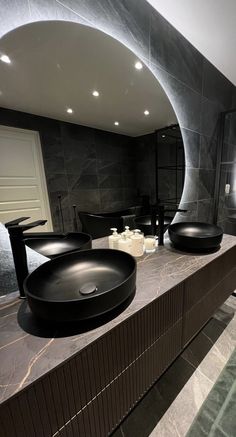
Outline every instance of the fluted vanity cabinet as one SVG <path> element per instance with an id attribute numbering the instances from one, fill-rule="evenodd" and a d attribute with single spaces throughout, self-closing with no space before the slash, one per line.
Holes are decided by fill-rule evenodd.
<path id="1" fill-rule="evenodd" d="M 232 249 L 213 261 L 185 280 L 184 295 L 184 313 L 183 317 L 184 321 L 183 326 L 183 347 L 185 347 L 210 318 L 219 307 L 230 295 L 234 291 L 236 287 L 236 247 L 233 247 Z"/>

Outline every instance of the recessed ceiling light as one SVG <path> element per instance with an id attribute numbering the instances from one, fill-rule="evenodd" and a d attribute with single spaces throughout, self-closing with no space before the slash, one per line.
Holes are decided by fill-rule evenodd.
<path id="1" fill-rule="evenodd" d="M 72 114 L 73 113 L 73 109 L 72 108 L 68 108 L 67 111 L 67 113 Z"/>
<path id="2" fill-rule="evenodd" d="M 2 62 L 10 64 L 11 62 L 10 58 L 6 55 L 1 55 L 0 59 Z"/>
<path id="3" fill-rule="evenodd" d="M 147 110 L 145 110 L 144 113 L 145 116 L 147 116 L 151 113 Z"/>
<path id="4" fill-rule="evenodd" d="M 92 93 L 92 94 L 94 97 L 98 97 L 99 96 L 99 92 L 96 90 L 95 89 Z"/>
<path id="5" fill-rule="evenodd" d="M 114 125 L 118 126 L 120 124 L 118 123 L 120 122 L 116 121 L 115 120 Z"/>
<path id="6" fill-rule="evenodd" d="M 163 134 L 162 137 L 163 138 L 165 138 L 167 136 Z"/>
<path id="7" fill-rule="evenodd" d="M 138 70 L 141 70 L 143 67 L 142 63 L 139 61 L 138 60 L 135 64 L 135 68 Z"/>

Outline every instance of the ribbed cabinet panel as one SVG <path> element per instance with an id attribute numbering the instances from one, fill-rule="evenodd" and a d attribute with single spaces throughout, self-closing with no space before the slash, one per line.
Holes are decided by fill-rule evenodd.
<path id="1" fill-rule="evenodd" d="M 235 290 L 236 286 L 236 266 L 225 276 L 223 276 L 222 280 L 214 287 L 209 290 L 201 300 L 200 300 L 187 311 L 185 313 L 183 327 L 184 325 L 183 338 L 183 347 L 185 347 L 207 322 L 212 316 L 217 309 L 231 294 Z M 197 288 L 191 287 L 191 292 L 197 294 L 198 290 L 198 285 Z M 206 282 L 207 280 L 204 271 L 203 273 Z M 188 288 L 188 280 L 186 286 L 186 291 Z"/>
<path id="2" fill-rule="evenodd" d="M 182 321 L 180 319 L 176 324 L 165 333 L 151 346 L 145 351 L 119 375 L 86 406 L 86 411 L 90 419 L 89 425 L 86 429 L 86 437 L 103 437 L 108 436 L 137 403 L 177 356 L 181 350 Z M 65 426 L 70 436 L 76 437 L 76 434 L 71 434 L 69 428 L 74 421 L 79 422 L 83 419 L 80 413 L 76 418 L 72 418 L 71 423 Z M 99 405 L 103 405 L 103 414 L 97 414 L 100 412 Z M 106 415 L 108 419 L 106 423 L 104 419 Z"/>
<path id="3" fill-rule="evenodd" d="M 236 252 L 236 246 L 231 249 L 207 265 L 185 281 L 186 285 L 185 292 L 185 297 L 184 310 L 189 311 L 197 302 L 201 301 L 212 288 L 216 287 L 217 284 L 221 282 L 225 275 L 235 268 Z"/>

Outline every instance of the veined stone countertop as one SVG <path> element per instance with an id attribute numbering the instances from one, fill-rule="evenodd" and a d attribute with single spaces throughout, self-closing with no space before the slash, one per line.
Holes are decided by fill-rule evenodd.
<path id="1" fill-rule="evenodd" d="M 144 255 L 137 260 L 137 282 L 136 293 L 133 300 L 126 309 L 113 319 L 86 332 L 81 331 L 79 326 L 69 329 L 65 327 L 57 328 L 42 327 L 34 319 L 25 301 L 19 300 L 15 295 L 10 301 L 10 295 L 5 303 L 0 304 L 0 402 L 4 402 L 10 397 L 24 388 L 84 348 L 88 345 L 155 299 L 190 276 L 203 267 L 236 245 L 236 237 L 224 235 L 221 247 L 218 251 L 210 254 L 188 254 L 174 250 L 166 239 L 165 246 L 158 248 L 155 254 Z M 103 248 L 108 246 L 108 238 L 104 238 L 93 241 L 93 248 Z"/>

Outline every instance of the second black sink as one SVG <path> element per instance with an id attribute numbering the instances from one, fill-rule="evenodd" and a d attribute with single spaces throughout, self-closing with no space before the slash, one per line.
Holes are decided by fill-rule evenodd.
<path id="1" fill-rule="evenodd" d="M 168 229 L 169 236 L 172 243 L 178 248 L 186 250 L 195 251 L 206 251 L 213 250 L 219 247 L 222 240 L 223 230 L 218 226 L 211 224 L 200 222 L 183 222 L 181 223 L 175 223 L 170 225 Z"/>
<path id="2" fill-rule="evenodd" d="M 65 254 L 71 252 L 83 249 L 90 249 L 92 246 L 92 239 L 90 235 L 83 233 L 74 233 L 60 234 L 51 232 L 45 233 L 37 233 L 25 234 L 26 238 L 24 240 L 25 244 L 29 247 L 42 255 L 51 259 L 55 258 L 57 256 Z"/>

